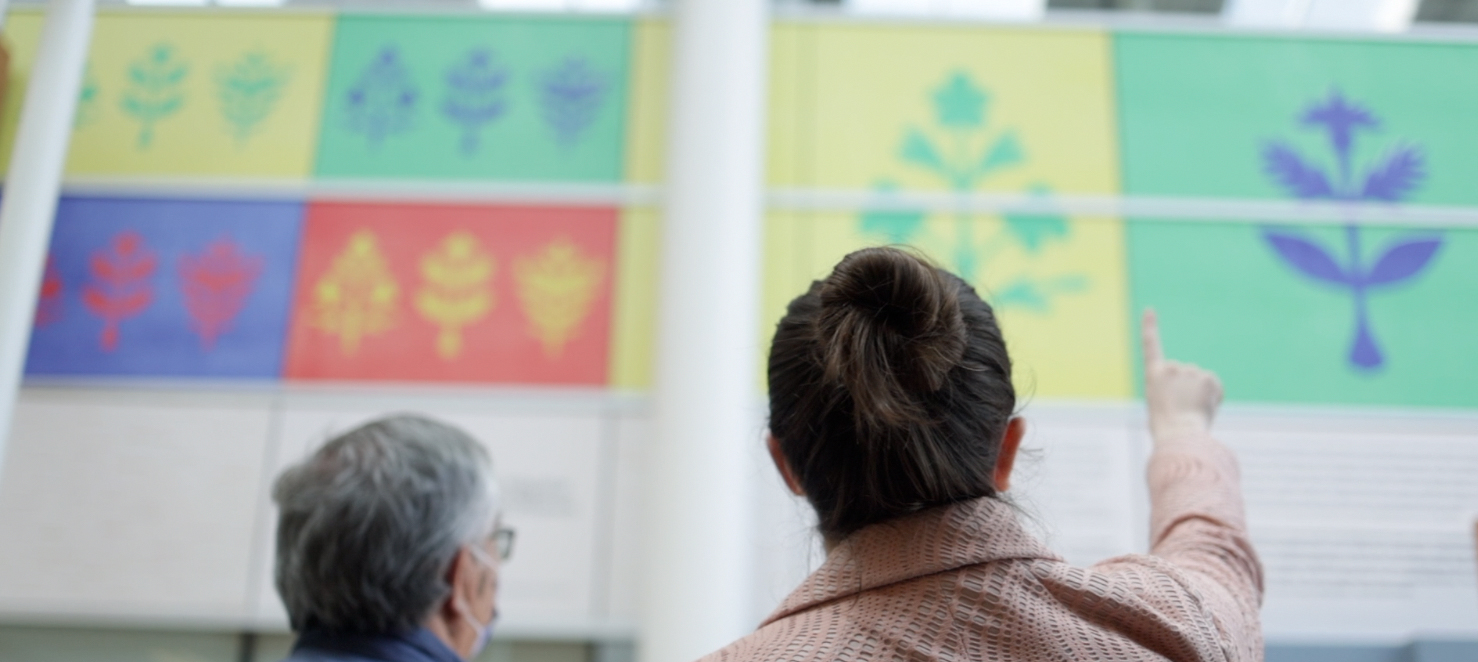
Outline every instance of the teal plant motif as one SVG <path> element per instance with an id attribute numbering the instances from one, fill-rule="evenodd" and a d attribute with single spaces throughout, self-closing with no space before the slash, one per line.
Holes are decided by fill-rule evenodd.
<path id="1" fill-rule="evenodd" d="M 184 105 L 185 97 L 181 87 L 189 72 L 188 64 L 178 58 L 172 46 L 166 43 L 156 44 L 144 57 L 130 64 L 128 71 L 128 87 L 122 95 L 121 107 L 125 112 L 135 117 L 141 124 L 138 142 L 139 149 L 147 149 L 152 142 L 155 124 L 179 111 Z"/>
<path id="2" fill-rule="evenodd" d="M 93 123 L 96 119 L 99 84 L 92 66 L 89 61 L 85 68 L 82 83 L 74 116 L 73 130 L 84 128 Z"/>
<path id="3" fill-rule="evenodd" d="M 943 181 L 962 201 L 994 175 L 1026 162 L 1026 153 L 1014 130 L 991 130 L 988 120 L 990 97 L 966 72 L 956 71 L 931 95 L 935 124 L 931 132 L 912 125 L 906 129 L 896 155 L 904 164 L 925 170 Z M 902 204 L 897 183 L 884 179 L 875 186 L 877 197 L 872 209 L 861 214 L 859 224 L 862 232 L 882 236 L 892 243 L 919 243 L 946 242 L 951 248 L 953 270 L 970 283 L 983 284 L 983 267 L 1004 250 L 1018 250 L 1030 256 L 1040 254 L 1054 241 L 1068 238 L 1072 229 L 1067 219 L 1053 214 L 1005 214 L 992 235 L 977 239 L 978 218 L 962 204 L 952 215 L 952 236 L 934 236 L 926 222 L 927 212 Z M 1018 306 L 1042 312 L 1049 311 L 1054 296 L 1086 290 L 1087 278 L 1079 273 L 1041 277 L 1025 274 L 1010 275 L 992 274 L 992 301 L 999 306 Z M 1032 195 L 1049 196 L 1048 187 L 1036 184 L 1029 191 Z"/>
<path id="4" fill-rule="evenodd" d="M 290 79 L 289 67 L 276 65 L 267 53 L 253 51 L 245 54 L 235 62 L 218 67 L 215 78 L 222 115 L 227 122 L 239 146 L 244 144 L 251 135 L 270 114 Z"/>

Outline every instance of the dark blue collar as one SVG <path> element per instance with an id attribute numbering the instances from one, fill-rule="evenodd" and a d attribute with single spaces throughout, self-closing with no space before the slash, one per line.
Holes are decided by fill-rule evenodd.
<path id="1" fill-rule="evenodd" d="M 298 637 L 293 650 L 293 657 L 298 657 L 300 653 L 317 653 L 331 659 L 337 659 L 348 656 L 381 662 L 464 662 L 462 658 L 431 632 L 423 627 L 413 631 L 401 634 L 354 634 L 332 633 L 315 630 L 307 630 Z"/>

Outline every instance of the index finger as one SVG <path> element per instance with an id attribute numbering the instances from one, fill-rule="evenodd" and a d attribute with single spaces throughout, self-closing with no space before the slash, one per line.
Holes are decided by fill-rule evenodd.
<path id="1" fill-rule="evenodd" d="M 1146 366 L 1151 366 L 1163 361 L 1164 356 L 1159 333 L 1157 315 L 1153 309 L 1146 309 L 1143 315 L 1142 324 L 1142 354 Z"/>

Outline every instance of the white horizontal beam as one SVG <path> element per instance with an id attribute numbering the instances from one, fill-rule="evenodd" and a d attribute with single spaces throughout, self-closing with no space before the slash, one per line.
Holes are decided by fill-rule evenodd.
<path id="1" fill-rule="evenodd" d="M 773 188 L 766 193 L 767 208 L 772 211 L 815 212 L 914 211 L 929 213 L 1024 214 L 1056 214 L 1080 217 L 1157 219 L 1194 222 L 1252 222 L 1410 226 L 1428 228 L 1478 227 L 1478 206 L 1452 206 L 1436 205 L 1093 194 L 1055 194 L 1050 197 L 1020 193 L 891 192 L 884 195 L 872 190 Z M 662 189 L 654 185 L 529 183 L 491 183 L 478 181 L 344 180 L 311 181 L 256 179 L 150 179 L 93 177 L 66 179 L 63 190 L 66 195 L 91 196 L 263 200 L 297 199 L 366 202 L 581 205 L 647 209 L 658 205 Z"/>

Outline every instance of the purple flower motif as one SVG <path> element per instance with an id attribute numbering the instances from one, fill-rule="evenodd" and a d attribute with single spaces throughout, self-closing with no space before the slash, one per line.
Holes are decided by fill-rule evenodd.
<path id="1" fill-rule="evenodd" d="M 539 98 L 543 119 L 554 131 L 559 141 L 568 147 L 578 141 L 580 136 L 599 115 L 609 87 L 606 75 L 598 71 L 582 58 L 569 56 L 539 79 Z"/>
<path id="2" fill-rule="evenodd" d="M 381 49 L 374 59 L 361 73 L 359 77 L 346 93 L 346 126 L 351 131 L 365 135 L 372 147 L 377 147 L 386 137 L 409 129 L 419 93 L 395 46 L 389 45 Z"/>
<path id="3" fill-rule="evenodd" d="M 503 115 L 507 107 L 505 89 L 508 76 L 507 69 L 495 61 L 492 53 L 485 49 L 474 49 L 446 73 L 445 80 L 448 90 L 441 108 L 442 114 L 462 129 L 460 148 L 464 156 L 473 156 L 479 148 L 481 129 Z"/>
<path id="4" fill-rule="evenodd" d="M 1323 127 L 1339 168 L 1336 180 L 1320 168 L 1306 161 L 1289 143 L 1271 142 L 1263 150 L 1264 171 L 1292 196 L 1302 199 L 1397 202 L 1410 195 L 1426 175 L 1423 153 L 1417 146 L 1406 144 L 1396 146 L 1365 171 L 1363 177 L 1356 176 L 1351 157 L 1354 138 L 1360 130 L 1379 127 L 1379 120 L 1369 109 L 1347 100 L 1335 89 L 1326 100 L 1309 108 L 1301 117 L 1302 124 Z M 1361 230 L 1352 222 L 1344 227 L 1346 260 L 1342 264 L 1332 252 L 1316 241 L 1285 231 L 1265 229 L 1262 236 L 1282 261 L 1302 276 L 1350 292 L 1355 302 L 1355 333 L 1349 356 L 1350 363 L 1359 369 L 1372 370 L 1382 366 L 1385 359 L 1368 317 L 1368 297 L 1370 290 L 1392 286 L 1415 278 L 1430 265 L 1444 241 L 1439 235 L 1402 239 L 1385 248 L 1368 269 L 1362 266 Z"/>
<path id="5" fill-rule="evenodd" d="M 1338 90 L 1334 89 L 1330 93 L 1328 100 L 1310 107 L 1304 114 L 1301 119 L 1305 125 L 1323 125 L 1329 134 L 1330 141 L 1342 165 L 1347 164 L 1355 131 L 1362 128 L 1375 129 L 1378 125 L 1378 121 L 1369 110 L 1357 104 L 1347 101 Z M 1343 174 L 1348 175 L 1347 169 Z"/>

